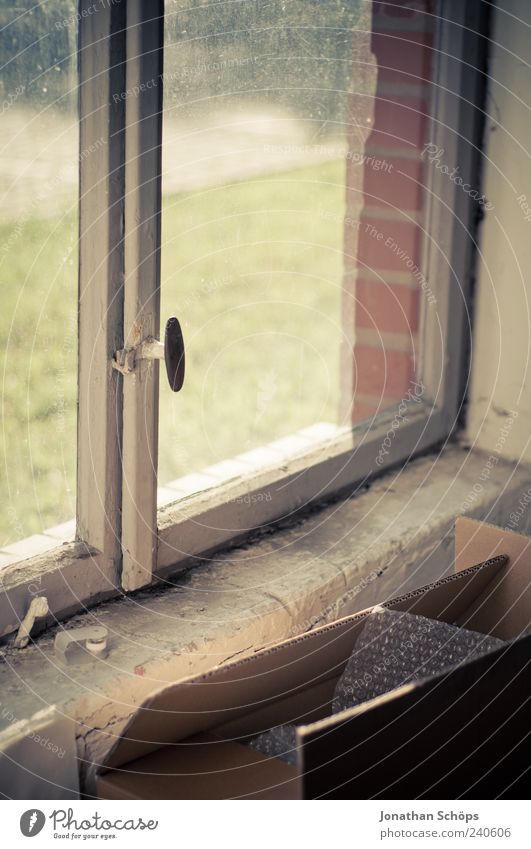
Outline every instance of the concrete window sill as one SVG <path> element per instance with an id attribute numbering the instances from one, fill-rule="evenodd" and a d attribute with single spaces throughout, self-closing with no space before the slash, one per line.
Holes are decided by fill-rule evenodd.
<path id="1" fill-rule="evenodd" d="M 502 462 L 488 463 L 488 455 L 452 446 L 442 454 L 422 458 L 377 480 L 364 493 L 328 506 L 296 524 L 209 559 L 163 586 L 104 604 L 59 626 L 68 628 L 97 623 L 109 628 L 110 652 L 106 660 L 88 666 L 61 667 L 53 653 L 54 631 L 47 632 L 25 650 L 6 649 L 0 662 L 1 730 L 9 721 L 27 719 L 47 705 L 56 704 L 60 711 L 76 718 L 78 747 L 84 787 L 90 794 L 95 764 L 99 764 L 135 708 L 145 697 L 165 683 L 209 668 L 238 655 L 242 655 L 434 580 L 452 569 L 453 520 L 462 513 L 505 526 L 523 493 L 531 487 L 531 469 Z M 531 510 L 522 512 L 515 530 L 526 534 L 531 527 Z"/>

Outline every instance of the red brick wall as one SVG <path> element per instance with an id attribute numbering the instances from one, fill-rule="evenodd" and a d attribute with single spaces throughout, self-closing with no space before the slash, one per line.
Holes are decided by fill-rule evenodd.
<path id="1" fill-rule="evenodd" d="M 432 45 L 433 25 L 431 0 L 395 0 L 391 2 L 374 2 L 372 8 L 371 57 L 360 55 L 359 36 L 355 34 L 354 81 L 350 104 L 350 134 L 347 160 L 343 318 L 344 327 L 343 356 L 344 375 L 348 379 L 343 391 L 349 402 L 343 405 L 343 416 L 351 414 L 353 421 L 358 421 L 398 402 L 406 396 L 415 377 L 421 297 L 425 297 L 417 271 L 421 266 L 422 226 L 424 204 L 422 150 L 428 142 L 428 101 L 433 55 Z M 370 61 L 372 65 L 372 88 L 367 84 Z"/>

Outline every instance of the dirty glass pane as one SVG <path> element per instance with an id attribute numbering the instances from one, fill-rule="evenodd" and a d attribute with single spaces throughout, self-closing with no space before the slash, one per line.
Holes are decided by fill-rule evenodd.
<path id="1" fill-rule="evenodd" d="M 2 394 L 2 452 L 0 531 L 0 566 L 15 555 L 9 545 L 29 535 L 41 533 L 75 515 L 77 324 L 77 227 L 78 153 L 76 49 L 77 5 L 73 0 L 49 0 L 44 3 L 0 0 L 0 233 L 0 285 L 3 299 L 0 315 Z M 68 538 L 71 527 L 51 532 L 50 537 Z"/>
<path id="2" fill-rule="evenodd" d="M 219 469 L 230 470 L 227 460 L 255 451 L 287 438 L 296 451 L 395 404 L 414 389 L 419 281 L 414 279 L 419 239 L 402 229 L 400 239 L 390 225 L 406 212 L 416 228 L 421 214 L 418 200 L 419 172 L 412 172 L 419 162 L 426 131 L 424 124 L 430 17 L 418 11 L 431 3 L 397 5 L 341 0 L 288 0 L 191 3 L 173 0 L 166 4 L 163 155 L 162 318 L 177 315 L 183 327 L 187 354 L 187 375 L 183 391 L 175 396 L 161 380 L 159 460 L 159 483 L 170 483 L 180 495 L 214 483 Z M 392 301 L 380 327 L 379 287 Z M 403 254 L 399 260 L 389 244 L 380 257 L 381 244 L 394 235 Z M 387 326 L 390 313 L 396 316 L 397 327 Z M 397 166 L 397 158 L 406 161 L 405 171 Z"/>

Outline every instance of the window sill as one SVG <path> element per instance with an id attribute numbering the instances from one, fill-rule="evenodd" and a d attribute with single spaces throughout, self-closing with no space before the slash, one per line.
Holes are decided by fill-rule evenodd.
<path id="1" fill-rule="evenodd" d="M 82 540 L 76 541 L 74 521 L 67 522 L 20 541 L 0 552 L 0 639 L 16 631 L 27 610 L 32 596 L 46 595 L 49 605 L 48 625 L 60 621 L 104 600 L 123 596 L 124 591 L 153 585 L 195 565 L 207 555 L 256 535 L 257 529 L 274 528 L 287 517 L 291 520 L 308 513 L 308 507 L 317 497 L 321 501 L 352 488 L 360 467 L 369 456 L 374 458 L 374 442 L 381 444 L 393 420 L 393 410 L 387 410 L 373 423 L 367 420 L 351 429 L 322 422 L 204 469 L 202 474 L 187 475 L 159 488 L 158 499 L 156 568 L 154 572 L 139 565 L 132 577 L 123 562 L 120 576 L 114 550 L 107 556 Z M 401 433 L 399 456 L 406 457 L 412 451 L 419 453 L 434 442 L 433 429 L 425 425 L 425 409 L 415 404 Z M 393 463 L 392 455 L 387 455 L 380 471 Z M 144 536 L 150 533 L 137 517 Z M 363 440 L 369 426 L 372 440 Z M 405 433 L 410 424 L 416 433 Z M 435 414 L 429 419 L 432 426 L 437 418 Z"/>
<path id="2" fill-rule="evenodd" d="M 486 476 L 487 456 L 452 446 L 441 455 L 422 458 L 375 481 L 363 494 L 328 506 L 308 518 L 247 545 L 202 561 L 196 568 L 160 586 L 100 606 L 69 621 L 68 628 L 94 623 L 107 626 L 110 634 L 109 658 L 91 667 L 70 665 L 63 670 L 53 653 L 53 631 L 47 632 L 25 650 L 6 649 L 0 672 L 2 706 L 17 719 L 27 719 L 45 705 L 54 704 L 78 722 L 78 751 L 88 793 L 94 771 L 137 704 L 166 682 L 205 670 L 234 656 L 253 652 L 267 644 L 289 637 L 440 577 L 452 568 L 452 524 L 460 512 L 504 525 L 522 492 L 531 485 L 531 469 L 497 462 Z M 522 516 L 517 531 L 529 532 L 531 512 Z M 0 713 L 0 727 L 9 723 Z"/>

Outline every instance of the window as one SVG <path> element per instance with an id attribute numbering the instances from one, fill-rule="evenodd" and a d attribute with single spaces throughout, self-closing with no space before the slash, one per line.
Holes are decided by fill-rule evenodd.
<path id="1" fill-rule="evenodd" d="M 80 187 L 79 252 L 79 402 L 77 456 L 77 543 L 55 563 L 63 576 L 84 558 L 84 584 L 73 584 L 56 609 L 115 591 L 136 589 L 184 561 L 341 491 L 353 491 L 377 473 L 447 439 L 456 427 L 466 379 L 464 338 L 478 204 L 461 186 L 476 181 L 481 122 L 484 9 L 481 4 L 421 0 L 393 2 L 215 2 L 194 6 L 180 0 L 165 3 L 132 0 L 97 8 L 84 1 L 72 19 L 79 22 Z M 187 373 L 182 391 L 174 393 L 145 343 L 159 338 L 172 314 L 178 317 L 184 336 Z M 52 595 L 56 578 L 46 578 L 46 591 Z"/>
<path id="2" fill-rule="evenodd" d="M 0 283 L 2 295 L 0 330 L 2 341 L 2 509 L 0 519 L 0 549 L 15 558 L 19 540 L 49 529 L 51 545 L 64 530 L 54 527 L 75 515 L 77 336 L 77 305 L 76 288 L 79 149 L 78 136 L 76 50 L 77 28 L 71 4 L 55 0 L 45 4 L 0 2 L 0 45 L 3 65 L 0 74 L 1 149 L 0 160 Z"/>

